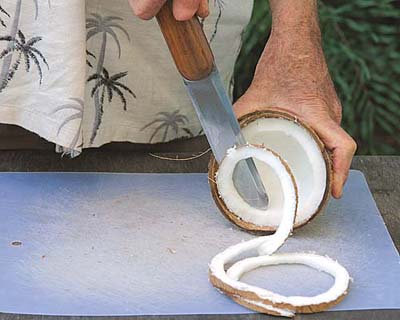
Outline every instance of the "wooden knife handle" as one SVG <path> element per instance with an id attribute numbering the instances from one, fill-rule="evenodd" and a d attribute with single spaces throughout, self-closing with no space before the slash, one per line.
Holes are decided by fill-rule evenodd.
<path id="1" fill-rule="evenodd" d="M 174 18 L 172 8 L 172 0 L 168 0 L 157 15 L 157 19 L 160 27 L 176 65 L 178 70 L 185 79 L 190 80 L 199 80 L 208 76 L 212 71 L 214 63 L 214 58 L 210 47 L 201 25 L 197 17 L 193 17 L 190 21 L 178 21 Z"/>

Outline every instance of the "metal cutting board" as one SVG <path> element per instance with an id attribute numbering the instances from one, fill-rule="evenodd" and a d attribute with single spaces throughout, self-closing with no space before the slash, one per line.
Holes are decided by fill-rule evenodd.
<path id="1" fill-rule="evenodd" d="M 211 198 L 206 174 L 90 174 L 68 173 L 2 173 L 0 179 L 0 313 L 60 315 L 163 315 L 196 314 L 235 314 L 252 313 L 221 294 L 210 285 L 207 273 L 208 263 L 215 254 L 240 241 L 254 237 L 234 228 L 220 215 Z M 335 258 L 347 268 L 354 279 L 348 297 L 332 310 L 400 309 L 400 267 L 398 255 L 361 173 L 352 171 L 342 200 L 330 202 L 326 212 L 295 233 L 280 250 L 285 252 L 312 251 Z M 246 280 L 286 294 L 315 294 L 327 288 L 332 280 L 329 276 L 301 266 L 266 267 L 245 276 Z"/>

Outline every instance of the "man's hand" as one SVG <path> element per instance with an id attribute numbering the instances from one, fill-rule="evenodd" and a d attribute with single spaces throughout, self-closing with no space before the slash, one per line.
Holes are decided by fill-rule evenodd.
<path id="1" fill-rule="evenodd" d="M 356 142 L 340 127 L 342 107 L 329 74 L 321 45 L 321 40 L 317 16 L 316 1 L 304 0 L 270 0 L 273 17 L 273 29 L 267 45 L 258 65 L 254 79 L 249 89 L 238 101 L 235 105 L 235 111 L 238 117 L 248 113 L 268 107 L 289 111 L 316 131 L 327 148 L 332 152 L 334 172 L 332 194 L 335 198 L 341 198 L 343 186 L 347 178 L 353 156 L 356 150 Z"/>
<path id="2" fill-rule="evenodd" d="M 173 0 L 173 12 L 174 16 L 178 21 L 182 21 L 189 20 L 196 15 L 202 18 L 206 18 L 209 14 L 208 0 Z M 128 0 L 131 6 L 135 15 L 144 20 L 148 20 L 153 18 L 157 14 L 164 4 L 165 4 L 166 0 Z"/>

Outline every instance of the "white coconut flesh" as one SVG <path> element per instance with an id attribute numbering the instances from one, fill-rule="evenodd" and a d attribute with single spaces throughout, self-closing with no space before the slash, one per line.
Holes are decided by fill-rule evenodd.
<path id="1" fill-rule="evenodd" d="M 240 213 L 246 217 L 246 210 L 251 212 L 254 217 L 268 214 L 273 210 L 280 210 L 280 218 L 276 232 L 271 235 L 259 237 L 230 247 L 213 258 L 209 266 L 212 284 L 230 296 L 237 302 L 255 310 L 288 317 L 294 316 L 297 310 L 307 307 L 320 311 L 330 305 L 334 305 L 346 293 L 350 279 L 349 275 L 345 268 L 332 259 L 311 253 L 296 253 L 274 254 L 290 235 L 293 229 L 297 208 L 297 194 L 296 183 L 289 169 L 281 158 L 269 150 L 249 145 L 244 147 L 230 149 L 220 165 L 216 179 L 219 192 L 229 210 Z M 280 264 L 302 264 L 330 274 L 335 278 L 334 284 L 326 292 L 312 297 L 292 296 L 284 296 L 256 286 L 245 283 L 239 280 L 245 273 L 260 267 Z M 275 179 L 279 179 L 280 190 L 269 194 L 270 201 L 275 202 L 274 197 L 280 198 L 280 205 L 275 207 L 262 210 L 252 208 L 239 194 L 233 184 L 233 172 L 238 162 L 251 156 L 264 164 L 270 171 L 275 173 Z M 255 250 L 259 252 L 258 256 L 238 260 L 238 258 Z M 228 264 L 233 264 L 226 270 L 225 266 Z"/>
<path id="2" fill-rule="evenodd" d="M 219 195 L 221 196 L 229 210 L 245 221 L 249 221 L 258 225 L 269 225 L 278 226 L 286 212 L 293 212 L 297 205 L 297 194 L 290 174 L 281 159 L 271 152 L 257 148 L 249 145 L 247 148 L 229 149 L 224 161 L 221 163 L 216 176 L 216 181 Z M 268 187 L 266 190 L 268 195 L 269 201 L 267 210 L 263 210 L 252 207 L 248 202 L 244 201 L 238 192 L 233 181 L 234 170 L 239 162 L 247 158 L 251 158 L 255 159 L 257 163 L 263 163 L 262 170 L 260 173 L 263 177 L 268 179 Z"/>
<path id="3" fill-rule="evenodd" d="M 296 181 L 298 189 L 298 208 L 296 217 L 295 226 L 304 224 L 317 212 L 324 197 L 327 186 L 327 169 L 325 160 L 318 144 L 310 132 L 299 124 L 293 121 L 281 118 L 265 118 L 261 117 L 253 121 L 244 127 L 242 131 L 247 141 L 252 144 L 258 145 L 262 145 L 274 151 L 282 157 L 287 162 Z M 241 212 L 234 212 L 242 219 L 248 222 L 261 226 L 277 227 L 281 219 L 281 211 L 277 210 L 271 210 L 269 215 L 258 216 L 249 214 L 242 216 Z M 270 168 L 260 161 L 255 161 L 266 189 L 268 195 L 274 196 L 276 182 L 271 172 Z M 270 205 L 276 208 L 279 204 L 272 202 Z M 282 201 L 277 198 L 276 201 Z"/>

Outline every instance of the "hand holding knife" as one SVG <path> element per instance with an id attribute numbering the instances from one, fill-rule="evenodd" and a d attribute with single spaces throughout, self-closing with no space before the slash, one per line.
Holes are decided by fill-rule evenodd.
<path id="1" fill-rule="evenodd" d="M 212 52 L 199 20 L 195 17 L 187 21 L 178 21 L 174 18 L 172 10 L 172 1 L 168 0 L 156 16 L 163 34 L 178 70 L 181 74 L 198 116 L 216 160 L 220 163 L 225 156 L 227 150 L 235 146 L 245 145 L 246 141 L 241 132 L 239 124 L 233 111 L 232 105 L 224 87 L 215 64 Z M 254 207 L 266 208 L 268 204 L 268 198 L 253 159 L 247 159 L 245 162 L 239 163 L 235 171 L 234 182 L 241 196 Z"/>

